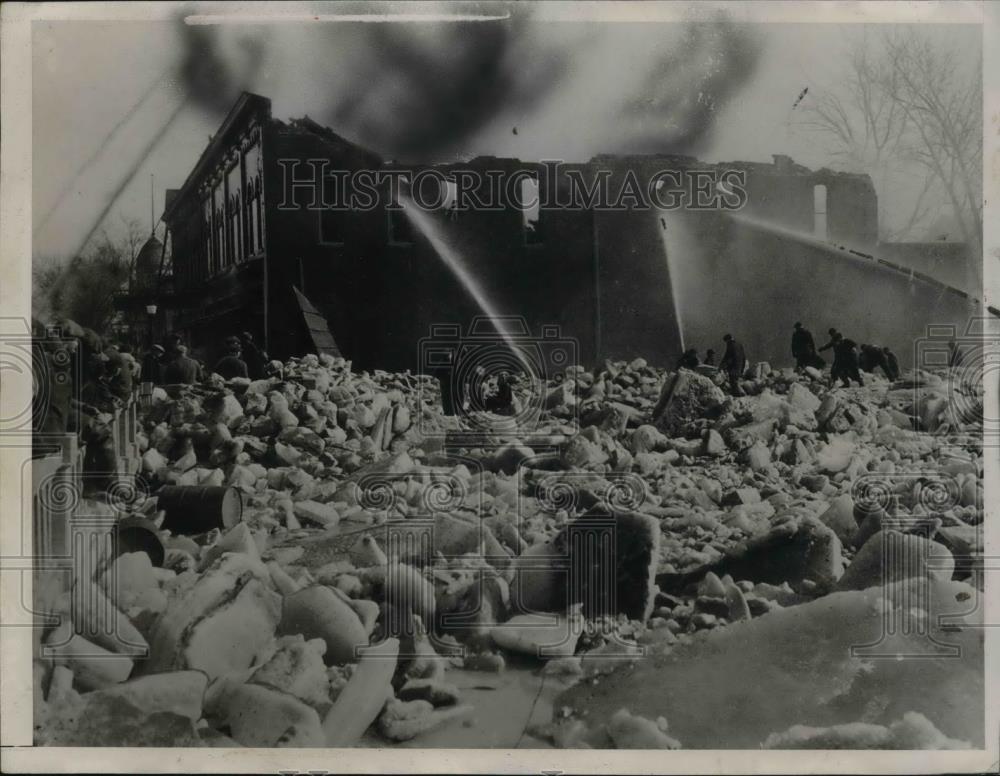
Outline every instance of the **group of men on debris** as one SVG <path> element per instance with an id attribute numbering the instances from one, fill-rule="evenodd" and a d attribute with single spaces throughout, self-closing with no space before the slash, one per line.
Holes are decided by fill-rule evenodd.
<path id="1" fill-rule="evenodd" d="M 83 472 L 110 472 L 115 470 L 111 423 L 116 412 L 127 404 L 142 382 L 157 385 L 198 383 L 207 376 L 202 363 L 191 357 L 179 334 L 168 335 L 163 344 L 153 344 L 140 362 L 132 355 L 130 346 L 65 319 L 48 325 L 37 319 L 31 323 L 41 369 L 34 383 L 36 394 L 33 404 L 33 420 L 38 454 L 48 454 L 51 445 L 50 436 L 75 432 L 84 448 Z M 260 379 L 270 373 L 267 356 L 254 342 L 249 331 L 238 337 L 232 336 L 226 339 L 226 353 L 211 370 L 228 380 L 237 377 Z"/>
<path id="2" fill-rule="evenodd" d="M 205 378 L 206 370 L 202 363 L 188 354 L 188 350 L 177 333 L 167 337 L 165 345 L 154 344 L 145 355 L 142 362 L 142 380 L 156 385 L 171 384 L 193 384 Z M 226 351 L 211 370 L 227 380 L 239 377 L 259 380 L 265 376 L 268 362 L 267 354 L 255 343 L 251 333 L 244 332 L 239 336 L 228 336 L 225 343 Z"/>
<path id="3" fill-rule="evenodd" d="M 897 357 L 888 346 L 883 347 L 867 344 L 859 345 L 834 328 L 829 329 L 829 341 L 817 349 L 812 333 L 799 322 L 795 322 L 791 340 L 791 351 L 796 363 L 796 371 L 802 372 L 808 369 L 822 370 L 826 363 L 820 352 L 832 349 L 833 355 L 830 378 L 833 383 L 841 381 L 846 388 L 854 381 L 863 386 L 862 371 L 872 373 L 877 368 L 881 368 L 888 380 L 893 381 L 899 378 L 900 370 Z M 742 393 L 739 383 L 747 369 L 748 363 L 743 345 L 734 339 L 730 333 L 723 337 L 726 347 L 718 368 L 726 375 L 731 392 L 736 396 Z M 694 369 L 701 365 L 714 366 L 714 351 L 709 348 L 704 361 L 699 361 L 697 349 L 691 348 L 685 351 L 677 361 L 677 368 Z M 949 364 L 953 366 L 956 359 L 952 357 Z"/>
<path id="4" fill-rule="evenodd" d="M 742 395 L 742 390 L 739 385 L 739 381 L 745 374 L 748 364 L 743 345 L 727 333 L 723 338 L 725 349 L 721 360 L 718 365 L 718 369 L 726 375 L 731 392 L 735 395 Z M 678 360 L 677 368 L 695 369 L 701 365 L 715 367 L 715 351 L 711 349 L 707 350 L 705 360 L 700 362 L 696 348 L 690 348 L 685 351 Z"/>
<path id="5" fill-rule="evenodd" d="M 853 380 L 860 385 L 864 384 L 861 371 L 873 373 L 876 368 L 880 368 L 888 380 L 893 381 L 899 379 L 900 371 L 897 357 L 888 346 L 880 347 L 868 344 L 858 344 L 831 326 L 828 332 L 830 337 L 828 342 L 817 350 L 811 334 L 801 323 L 796 323 L 792 339 L 792 352 L 796 362 L 796 368 L 801 371 L 810 366 L 821 370 L 825 363 L 818 353 L 832 348 L 834 358 L 830 375 L 832 383 L 842 380 L 844 386 L 848 387 Z"/>

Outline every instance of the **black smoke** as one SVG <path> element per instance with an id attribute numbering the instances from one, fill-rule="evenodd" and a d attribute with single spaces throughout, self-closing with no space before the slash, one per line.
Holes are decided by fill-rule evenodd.
<path id="1" fill-rule="evenodd" d="M 342 134 L 391 158 L 421 160 L 454 153 L 506 109 L 533 107 L 558 82 L 568 58 L 568 52 L 525 52 L 518 49 L 531 18 L 529 8 L 506 3 L 443 4 L 441 13 L 498 17 L 475 21 L 362 23 L 358 22 L 299 24 L 293 32 L 302 57 L 328 60 L 330 70 L 350 74 L 349 85 L 331 88 L 315 82 L 315 99 L 308 113 Z M 196 104 L 217 114 L 225 114 L 243 90 L 266 92 L 275 76 L 269 54 L 275 46 L 288 44 L 289 38 L 277 35 L 274 26 L 194 25 L 180 19 L 182 50 L 178 65 L 179 80 Z M 352 3 L 334 6 L 336 14 L 408 12 L 407 7 Z"/>
<path id="2" fill-rule="evenodd" d="M 203 25 L 186 23 L 182 14 L 178 19 L 180 25 L 181 53 L 177 66 L 177 78 L 193 103 L 215 114 L 225 114 L 232 106 L 242 91 L 251 89 L 266 55 L 266 39 L 254 33 L 253 28 L 230 25 Z"/>
<path id="3" fill-rule="evenodd" d="M 502 111 L 530 109 L 556 85 L 568 60 L 566 52 L 544 54 L 544 66 L 526 66 L 518 55 L 518 45 L 531 19 L 524 10 L 502 20 L 431 25 L 426 29 L 406 24 L 376 24 L 365 30 L 369 55 L 358 66 L 358 88 L 335 102 L 327 116 L 334 127 L 351 127 L 355 134 L 392 157 L 417 159 L 438 156 L 461 148 L 462 143 L 484 129 Z M 501 9 L 489 6 L 490 13 Z"/>
<path id="4" fill-rule="evenodd" d="M 709 146 L 716 120 L 722 109 L 752 77 L 760 59 L 762 46 L 760 36 L 752 25 L 738 25 L 722 16 L 713 21 L 685 24 L 680 42 L 672 46 L 653 69 L 635 97 L 626 104 L 626 113 L 637 130 L 629 140 L 631 152 L 696 154 Z"/>

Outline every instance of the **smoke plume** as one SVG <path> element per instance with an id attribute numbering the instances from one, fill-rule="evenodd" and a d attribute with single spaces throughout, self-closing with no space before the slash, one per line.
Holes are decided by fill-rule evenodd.
<path id="1" fill-rule="evenodd" d="M 729 101 L 753 76 L 761 51 L 761 40 L 750 25 L 739 26 L 721 17 L 711 22 L 686 24 L 678 43 L 656 63 L 641 85 L 637 97 L 626 104 L 625 111 L 637 124 L 637 133 L 629 140 L 634 152 L 668 151 L 675 153 L 696 154 L 708 145 L 717 116 Z"/>
<path id="2" fill-rule="evenodd" d="M 516 155 L 523 158 L 587 156 L 597 153 L 694 153 L 708 146 L 716 119 L 729 100 L 752 78 L 761 53 L 760 37 L 750 25 L 739 25 L 722 16 L 711 21 L 659 24 L 553 23 L 540 20 L 530 6 L 487 5 L 491 17 L 506 14 L 507 18 L 456 22 L 321 23 L 317 24 L 184 26 L 179 76 L 196 103 L 222 115 L 244 88 L 273 98 L 277 115 L 310 115 L 351 139 L 388 157 L 411 161 L 434 161 L 476 154 Z M 442 6 L 442 12 L 458 14 L 478 7 Z"/>
<path id="3" fill-rule="evenodd" d="M 504 109 L 533 107 L 557 82 L 568 59 L 567 52 L 526 51 L 522 44 L 532 22 L 529 7 L 491 4 L 483 21 L 442 22 L 333 23 L 247 26 L 230 24 L 213 26 L 183 24 L 181 58 L 177 74 L 198 105 L 222 115 L 242 90 L 256 91 L 331 126 L 336 131 L 393 158 L 420 160 L 456 152 Z M 483 7 L 445 4 L 441 12 L 458 15 Z M 358 10 L 376 14 L 383 6 L 371 3 Z M 338 6 L 341 13 L 352 13 L 352 6 Z"/>

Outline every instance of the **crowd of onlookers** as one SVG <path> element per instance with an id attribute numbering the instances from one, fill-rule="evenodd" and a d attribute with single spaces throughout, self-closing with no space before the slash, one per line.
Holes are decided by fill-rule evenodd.
<path id="1" fill-rule="evenodd" d="M 35 366 L 33 413 L 36 448 L 40 454 L 47 454 L 54 443 L 49 435 L 76 433 L 84 447 L 83 473 L 111 473 L 117 470 L 112 433 L 115 413 L 138 394 L 151 392 L 152 386 L 198 383 L 214 372 L 227 380 L 238 377 L 257 379 L 270 372 L 266 354 L 257 346 L 249 332 L 226 338 L 224 355 L 208 370 L 202 361 L 192 356 L 179 334 L 168 335 L 161 344 L 153 344 L 138 361 L 127 343 L 101 335 L 70 320 L 62 320 L 50 326 L 36 320 L 32 326 Z"/>
<path id="2" fill-rule="evenodd" d="M 87 416 L 113 412 L 128 402 L 143 382 L 154 385 L 195 384 L 214 372 L 227 380 L 237 378 L 260 379 L 270 372 L 266 353 L 254 342 L 252 334 L 248 332 L 226 338 L 224 354 L 209 370 L 203 361 L 192 356 L 179 334 L 170 334 L 161 343 L 153 344 L 138 361 L 127 343 L 102 336 L 69 320 L 64 320 L 51 327 L 35 320 L 33 330 L 39 362 L 35 372 L 43 371 L 36 380 L 35 430 L 40 433 L 80 431 L 76 418 L 80 413 Z"/>
<path id="3" fill-rule="evenodd" d="M 208 370 L 203 362 L 189 355 L 188 349 L 177 334 L 168 335 L 164 344 L 153 344 L 143 357 L 141 365 L 141 380 L 155 385 L 190 384 L 202 381 L 209 373 L 218 374 L 227 380 L 239 377 L 253 379 L 259 379 L 265 376 L 268 363 L 267 354 L 255 343 L 251 333 L 244 332 L 239 336 L 228 336 L 225 342 L 225 354 Z"/>

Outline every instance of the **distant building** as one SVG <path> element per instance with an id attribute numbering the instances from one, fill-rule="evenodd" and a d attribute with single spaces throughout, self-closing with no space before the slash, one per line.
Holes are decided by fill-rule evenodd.
<path id="1" fill-rule="evenodd" d="M 955 315 L 969 300 L 925 282 L 916 290 L 903 273 L 868 255 L 877 248 L 877 199 L 869 176 L 809 170 L 778 154 L 771 165 L 743 162 L 708 164 L 684 155 L 598 156 L 585 163 L 564 165 L 555 173 L 541 163 L 483 156 L 461 164 L 402 165 L 389 162 L 307 118 L 283 122 L 272 117 L 269 99 L 244 92 L 179 189 L 169 191 L 164 216 L 171 243 L 173 290 L 160 300 L 172 312 L 174 327 L 209 357 L 228 334 L 249 330 L 278 358 L 312 350 L 312 339 L 295 288 L 325 316 L 340 350 L 360 368 L 419 369 L 419 342 L 435 323 L 457 323 L 464 329 L 477 314 L 522 316 L 534 335 L 547 325 L 576 340 L 581 363 L 642 356 L 655 363 L 673 363 L 682 345 L 717 348 L 725 330 L 742 330 L 750 359 L 787 360 L 786 330 L 799 318 L 811 319 L 815 331 L 849 323 L 821 317 L 827 311 L 854 318 L 858 339 L 869 325 L 877 342 L 905 352 L 924 317 Z M 413 219 L 391 206 L 393 187 L 380 184 L 373 207 L 335 210 L 314 201 L 317 169 L 334 189 L 338 175 L 372 169 L 407 176 L 410 185 L 423 171 L 434 170 L 450 180 L 464 170 L 520 175 L 545 202 L 558 201 L 577 177 L 588 183 L 605 176 L 613 192 L 634 183 L 648 194 L 663 170 L 672 170 L 702 186 L 702 193 L 667 214 L 619 197 L 619 208 L 546 206 L 526 208 L 510 190 L 498 192 L 498 208 L 455 211 L 446 205 Z M 736 211 L 719 206 L 718 199 L 738 196 L 732 179 L 719 180 L 728 170 L 744 175 L 745 197 Z M 881 288 L 878 304 L 859 291 Z M 888 312 L 897 299 L 906 312 Z M 304 184 L 289 191 L 289 180 Z"/>
<path id="2" fill-rule="evenodd" d="M 133 279 L 133 288 L 137 291 L 143 291 L 156 289 L 160 281 L 160 275 L 164 258 L 164 244 L 155 235 L 151 235 L 142 246 L 136 256 Z"/>

